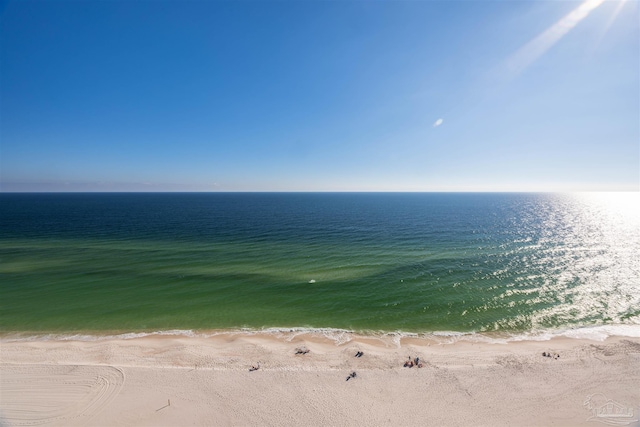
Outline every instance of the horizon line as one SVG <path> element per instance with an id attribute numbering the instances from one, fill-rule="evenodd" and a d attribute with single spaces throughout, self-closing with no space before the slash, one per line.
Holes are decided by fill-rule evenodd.
<path id="1" fill-rule="evenodd" d="M 219 190 L 199 191 L 195 190 L 191 191 L 187 190 L 145 191 L 107 191 L 103 190 L 73 191 L 11 191 L 0 190 L 0 194 L 334 194 L 338 193 L 343 194 L 361 194 L 365 193 L 378 194 L 382 193 L 389 194 L 414 194 L 437 193 L 536 193 L 560 194 L 565 193 L 640 193 L 640 189 L 630 190 L 530 190 L 503 190 L 497 189 L 495 190 Z"/>

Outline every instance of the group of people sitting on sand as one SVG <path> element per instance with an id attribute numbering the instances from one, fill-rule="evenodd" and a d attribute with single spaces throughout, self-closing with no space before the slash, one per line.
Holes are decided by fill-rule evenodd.
<path id="1" fill-rule="evenodd" d="M 306 354 L 310 352 L 306 347 L 298 347 L 300 348 L 296 348 L 296 350 L 295 354 L 298 355 L 302 355 Z"/>
<path id="2" fill-rule="evenodd" d="M 553 353 L 553 354 L 550 352 L 543 352 L 542 355 L 543 357 L 547 357 L 555 359 L 559 359 L 560 357 L 561 356 L 557 353 Z"/>
<path id="3" fill-rule="evenodd" d="M 411 368 L 415 366 L 422 369 L 423 365 L 420 361 L 419 357 L 416 357 L 413 361 L 409 355 L 408 359 L 409 360 L 405 362 L 403 366 L 406 367 Z"/>

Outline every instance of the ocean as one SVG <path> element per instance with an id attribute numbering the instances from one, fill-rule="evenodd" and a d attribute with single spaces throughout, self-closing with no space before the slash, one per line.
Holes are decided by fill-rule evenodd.
<path id="1" fill-rule="evenodd" d="M 20 194 L 0 193 L 0 337 L 141 335 L 150 333 L 203 334 L 219 331 L 276 331 L 287 330 L 447 336 L 540 337 L 586 333 L 640 336 L 640 193 L 581 193 L 571 194 L 513 193 L 80 193 Z"/>

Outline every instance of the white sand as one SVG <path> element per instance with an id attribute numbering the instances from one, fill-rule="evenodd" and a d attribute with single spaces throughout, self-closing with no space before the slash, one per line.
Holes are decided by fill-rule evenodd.
<path id="1" fill-rule="evenodd" d="M 0 363 L 0 425 L 119 426 L 410 426 L 475 425 L 498 426 L 542 425 L 549 426 L 604 425 L 603 420 L 636 425 L 640 404 L 640 338 L 610 338 L 603 342 L 561 338 L 551 340 L 496 344 L 463 342 L 445 344 L 423 339 L 403 339 L 400 344 L 370 337 L 356 337 L 341 346 L 318 336 L 306 335 L 295 336 L 251 335 L 238 333 L 207 338 L 161 337 L 92 341 L 2 341 Z M 422 369 L 402 367 L 408 356 L 419 357 L 426 364 Z M 622 410 L 616 417 L 607 412 L 595 418 L 599 406 Z M 543 350 L 560 354 L 559 360 L 542 356 Z M 310 353 L 295 356 L 295 349 L 305 345 Z M 250 366 L 259 363 L 261 369 L 249 373 Z M 355 370 L 357 377 L 346 381 L 347 375 Z M 365 352 L 361 358 L 354 357 L 357 351 Z"/>

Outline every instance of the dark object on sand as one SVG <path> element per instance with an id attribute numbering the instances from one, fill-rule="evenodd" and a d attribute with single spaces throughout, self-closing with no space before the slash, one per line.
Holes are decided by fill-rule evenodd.
<path id="1" fill-rule="evenodd" d="M 351 380 L 349 379 L 354 378 L 356 377 L 356 373 L 355 371 L 351 373 L 346 379 L 346 381 Z"/>
<path id="2" fill-rule="evenodd" d="M 359 358 L 360 357 L 363 355 L 363 352 L 359 351 L 355 354 L 355 357 Z"/>
<path id="3" fill-rule="evenodd" d="M 255 371 L 259 369 L 260 369 L 260 364 L 256 365 L 258 366 L 251 366 L 251 368 L 249 370 L 250 372 Z"/>
<path id="4" fill-rule="evenodd" d="M 303 355 L 309 353 L 310 350 L 309 350 L 304 347 L 300 347 L 302 348 L 296 348 L 296 355 Z"/>

